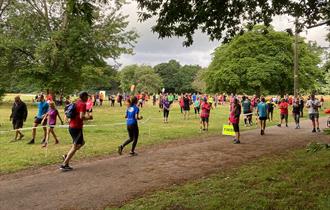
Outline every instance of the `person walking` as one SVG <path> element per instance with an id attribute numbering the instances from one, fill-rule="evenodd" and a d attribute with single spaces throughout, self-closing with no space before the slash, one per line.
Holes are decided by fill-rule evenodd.
<path id="1" fill-rule="evenodd" d="M 267 118 L 269 121 L 273 121 L 273 116 L 274 108 L 276 105 L 273 100 L 274 99 L 270 99 L 267 103 L 267 109 L 268 107 L 267 114 Z"/>
<path id="2" fill-rule="evenodd" d="M 276 126 L 280 127 L 281 127 L 281 126 L 283 122 L 283 120 L 285 120 L 286 126 L 287 128 L 288 126 L 288 109 L 289 105 L 284 98 L 283 100 L 282 98 L 280 105 L 279 103 L 280 115 L 280 123 Z"/>
<path id="3" fill-rule="evenodd" d="M 252 114 L 253 116 L 252 109 L 253 109 L 251 103 L 251 102 L 247 96 L 243 96 L 242 100 L 243 102 L 242 106 L 243 106 L 244 121 L 244 125 L 247 126 L 247 125 L 252 126 Z"/>
<path id="4" fill-rule="evenodd" d="M 142 116 L 139 116 L 139 112 L 140 112 L 139 108 L 137 106 L 138 101 L 137 97 L 134 96 L 128 101 L 129 103 L 128 107 L 126 111 L 126 116 L 124 117 L 128 120 L 126 120 L 128 135 L 129 135 L 129 139 L 119 146 L 118 147 L 118 151 L 119 155 L 122 155 L 122 152 L 125 147 L 126 146 L 132 142 L 132 146 L 130 154 L 132 156 L 138 155 L 135 151 L 136 146 L 138 142 L 139 133 L 138 120 L 142 120 Z"/>
<path id="5" fill-rule="evenodd" d="M 300 97 L 299 101 L 300 115 L 301 119 L 303 116 L 304 109 L 305 103 L 304 98 L 302 97 Z"/>
<path id="6" fill-rule="evenodd" d="M 307 100 L 306 106 L 308 109 L 309 117 L 312 122 L 313 128 L 312 132 L 316 132 L 316 128 L 319 133 L 321 131 L 319 127 L 319 109 L 321 106 L 320 101 L 317 99 L 316 99 L 314 94 L 313 93 L 308 101 Z"/>
<path id="7" fill-rule="evenodd" d="M 197 97 L 194 103 L 195 119 L 196 117 L 196 116 L 200 114 L 200 105 L 201 107 L 200 98 L 201 97 Z"/>
<path id="8" fill-rule="evenodd" d="M 74 116 L 70 119 L 69 126 L 69 132 L 72 138 L 72 146 L 68 153 L 67 154 L 62 156 L 63 158 L 63 162 L 60 168 L 63 171 L 69 171 L 73 169 L 71 166 L 69 166 L 70 161 L 75 154 L 85 143 L 83 133 L 83 121 L 93 119 L 92 115 L 88 117 L 86 115 L 86 103 L 88 99 L 88 93 L 84 91 L 79 94 L 79 98 L 77 102 L 75 102 L 74 106 L 75 108 L 71 111 L 74 112 Z"/>
<path id="9" fill-rule="evenodd" d="M 37 115 L 34 122 L 32 132 L 32 138 L 28 144 L 33 144 L 35 143 L 36 131 L 36 127 L 40 124 L 43 126 L 44 136 L 42 141 L 41 142 L 42 144 L 45 143 L 47 133 L 47 129 L 46 126 L 47 122 L 45 121 L 42 123 L 43 118 L 46 113 L 47 113 L 49 108 L 49 104 L 45 101 L 44 95 L 39 95 L 37 101 L 38 110 Z"/>
<path id="10" fill-rule="evenodd" d="M 163 101 L 163 111 L 164 123 L 168 123 L 169 111 L 170 113 L 170 107 L 171 105 L 167 98 L 166 97 Z"/>
<path id="11" fill-rule="evenodd" d="M 184 103 L 183 109 L 184 113 L 184 117 L 185 121 L 187 119 L 189 119 L 190 104 L 190 100 L 188 96 L 188 94 L 186 94 L 183 99 L 183 105 Z"/>
<path id="12" fill-rule="evenodd" d="M 297 98 L 296 97 L 293 101 L 292 109 L 292 113 L 295 121 L 296 127 L 295 129 L 300 129 L 300 112 L 299 99 Z"/>
<path id="13" fill-rule="evenodd" d="M 261 99 L 257 106 L 257 112 L 259 117 L 260 127 L 261 129 L 260 134 L 263 135 L 265 134 L 266 123 L 267 119 L 267 112 L 268 108 L 264 97 L 261 97 Z"/>
<path id="14" fill-rule="evenodd" d="M 229 118 L 229 122 L 233 125 L 233 127 L 235 134 L 235 138 L 233 143 L 236 144 L 240 144 L 240 134 L 239 123 L 241 111 L 241 105 L 239 104 L 239 100 L 236 98 L 235 98 L 232 105 Z"/>
<path id="15" fill-rule="evenodd" d="M 209 117 L 212 104 L 207 101 L 207 98 L 204 98 L 204 99 L 201 106 L 201 112 L 200 119 L 201 117 L 200 124 L 200 128 L 201 132 L 202 130 L 204 131 L 208 131 L 209 123 Z"/>
<path id="16" fill-rule="evenodd" d="M 12 111 L 10 117 L 10 121 L 12 121 L 13 129 L 16 130 L 15 136 L 14 140 L 21 140 L 24 136 L 20 130 L 19 129 L 23 128 L 23 125 L 26 120 L 28 113 L 27 107 L 25 103 L 20 99 L 20 96 L 16 96 L 14 100 L 14 103 L 12 107 Z"/>

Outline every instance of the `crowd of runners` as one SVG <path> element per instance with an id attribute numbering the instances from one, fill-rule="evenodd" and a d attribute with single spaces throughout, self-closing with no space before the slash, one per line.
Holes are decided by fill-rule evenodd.
<path id="1" fill-rule="evenodd" d="M 295 128 L 300 130 L 300 119 L 304 114 L 304 109 L 308 108 L 308 116 L 312 123 L 312 132 L 320 132 L 319 119 L 319 112 L 322 107 L 324 102 L 324 98 L 317 99 L 313 93 L 307 98 L 300 97 L 296 98 L 287 95 L 282 98 L 278 97 L 262 97 L 241 95 L 237 96 L 233 94 L 226 96 L 226 94 L 213 95 L 203 94 L 173 94 L 164 93 L 149 95 L 144 93 L 132 94 L 117 94 L 109 94 L 108 99 L 111 107 L 115 106 L 116 101 L 121 107 L 123 103 L 127 106 L 125 114 L 128 134 L 129 138 L 118 146 L 118 152 L 121 156 L 124 148 L 129 144 L 132 143 L 130 155 L 137 155 L 135 149 L 138 141 L 139 133 L 138 120 L 141 120 L 140 109 L 143 108 L 147 101 L 152 100 L 152 104 L 159 107 L 159 112 L 162 112 L 164 123 L 169 123 L 170 111 L 176 101 L 180 108 L 183 120 L 189 120 L 192 114 L 196 118 L 200 118 L 200 132 L 207 132 L 209 127 L 209 121 L 211 110 L 215 109 L 219 106 L 229 105 L 229 110 L 228 123 L 232 125 L 235 135 L 233 143 L 240 144 L 240 122 L 241 116 L 244 120 L 244 126 L 249 126 L 256 125 L 260 127 L 260 135 L 265 135 L 267 121 L 273 121 L 274 108 L 279 109 L 280 119 L 277 127 L 288 127 L 288 122 L 290 111 L 295 124 Z M 87 92 L 81 92 L 77 100 L 71 101 L 70 97 L 62 98 L 61 101 L 53 100 L 53 96 L 49 94 L 39 94 L 33 102 L 39 107 L 35 117 L 32 130 L 32 138 L 27 144 L 35 144 L 36 129 L 40 124 L 43 129 L 42 147 L 47 147 L 50 135 L 53 135 L 56 144 L 60 143 L 55 132 L 55 127 L 59 118 L 61 125 L 68 121 L 69 126 L 69 132 L 72 138 L 72 147 L 66 155 L 63 155 L 63 164 L 59 167 L 65 171 L 73 169 L 68 164 L 74 155 L 85 143 L 83 133 L 83 121 L 93 119 L 93 106 L 104 106 L 105 93 L 88 94 Z M 16 96 L 12 109 L 12 113 L 10 119 L 16 132 L 14 140 L 21 140 L 24 136 L 21 129 L 27 118 L 28 112 L 26 104 L 21 100 L 19 96 Z M 64 110 L 65 114 L 62 119 L 56 107 L 64 103 Z M 192 113 L 189 111 L 193 109 Z"/>

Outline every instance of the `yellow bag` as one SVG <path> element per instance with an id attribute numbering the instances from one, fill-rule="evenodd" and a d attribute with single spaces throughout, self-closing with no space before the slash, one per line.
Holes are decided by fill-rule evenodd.
<path id="1" fill-rule="evenodd" d="M 233 136 L 235 136 L 235 133 L 232 125 L 228 125 L 224 124 L 223 126 L 222 135 Z"/>

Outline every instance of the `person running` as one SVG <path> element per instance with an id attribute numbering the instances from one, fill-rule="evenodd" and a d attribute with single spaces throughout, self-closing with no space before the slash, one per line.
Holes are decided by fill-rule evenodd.
<path id="1" fill-rule="evenodd" d="M 110 96 L 110 100 L 111 102 L 110 106 L 113 107 L 115 106 L 115 95 L 111 94 Z"/>
<path id="2" fill-rule="evenodd" d="M 299 101 L 300 115 L 301 119 L 303 116 L 304 108 L 305 104 L 304 99 L 303 97 L 300 97 Z"/>
<path id="3" fill-rule="evenodd" d="M 137 154 L 135 151 L 136 146 L 138 141 L 139 131 L 138 124 L 138 120 L 140 120 L 142 119 L 142 115 L 140 118 L 139 113 L 139 109 L 137 106 L 138 99 L 135 96 L 128 101 L 129 104 L 128 107 L 126 111 L 126 117 L 125 115 L 127 125 L 127 129 L 129 137 L 129 139 L 125 141 L 122 145 L 118 146 L 118 151 L 119 155 L 122 155 L 122 152 L 125 147 L 126 146 L 132 142 L 132 146 L 130 154 L 132 156 L 138 155 Z"/>
<path id="4" fill-rule="evenodd" d="M 181 114 L 183 114 L 184 102 L 184 97 L 182 93 L 179 99 L 179 103 L 180 109 Z"/>
<path id="5" fill-rule="evenodd" d="M 194 103 L 195 119 L 197 116 L 198 115 L 200 114 L 200 105 L 201 107 L 200 99 L 201 98 L 197 97 Z"/>
<path id="6" fill-rule="evenodd" d="M 242 99 L 243 103 L 243 107 L 244 121 L 244 125 L 247 126 L 247 125 L 252 126 L 252 108 L 251 103 L 248 97 L 244 96 L 243 97 Z"/>
<path id="7" fill-rule="evenodd" d="M 87 101 L 86 104 L 86 109 L 87 117 L 88 117 L 92 116 L 93 108 L 93 103 L 92 98 L 93 97 L 89 96 Z"/>
<path id="8" fill-rule="evenodd" d="M 54 131 L 54 129 L 56 125 L 56 122 L 57 116 L 60 120 L 62 125 L 64 124 L 63 121 L 60 116 L 58 110 L 57 110 L 54 102 L 50 102 L 49 105 L 50 107 L 47 113 L 45 114 L 41 123 L 42 125 L 47 119 L 48 123 L 48 126 L 47 131 L 46 140 L 43 145 L 42 147 L 46 147 L 47 146 L 49 141 L 49 137 L 50 133 L 52 134 L 55 140 L 55 144 L 58 144 L 59 142 L 57 137 Z"/>
<path id="9" fill-rule="evenodd" d="M 263 135 L 265 134 L 266 123 L 267 119 L 267 112 L 268 108 L 266 103 L 265 102 L 265 98 L 263 97 L 261 97 L 261 101 L 258 103 L 257 107 L 257 111 L 259 118 L 260 126 L 261 130 L 260 134 Z"/>
<path id="10" fill-rule="evenodd" d="M 41 124 L 42 121 L 44 116 L 48 111 L 49 107 L 48 103 L 45 100 L 44 95 L 40 95 L 37 100 L 37 104 L 38 108 L 37 117 L 36 115 L 32 131 L 32 138 L 28 144 L 34 144 L 35 142 L 36 132 L 36 128 L 40 123 L 43 127 L 44 132 L 44 136 L 42 142 L 41 142 L 42 144 L 45 143 L 47 133 L 47 129 L 46 126 L 47 122 L 45 121 Z"/>
<path id="11" fill-rule="evenodd" d="M 296 127 L 295 129 L 300 129 L 300 112 L 299 99 L 297 98 L 296 97 L 293 101 L 293 103 L 292 108 L 293 106 L 292 113 L 295 121 Z"/>
<path id="12" fill-rule="evenodd" d="M 289 105 L 284 98 L 283 100 L 282 98 L 280 105 L 279 103 L 280 115 L 280 123 L 276 126 L 280 127 L 281 127 L 281 126 L 283 122 L 283 120 L 285 120 L 286 126 L 287 128 L 288 126 L 288 109 Z"/>
<path id="13" fill-rule="evenodd" d="M 200 128 L 201 132 L 202 130 L 204 131 L 208 131 L 209 123 L 209 117 L 211 108 L 211 104 L 207 101 L 207 98 L 204 98 L 203 103 L 201 105 L 201 113 L 200 118 L 201 116 L 200 124 Z"/>
<path id="14" fill-rule="evenodd" d="M 68 165 L 70 161 L 74 155 L 85 143 L 83 135 L 83 121 L 93 119 L 92 115 L 88 117 L 86 115 L 86 103 L 88 99 L 88 93 L 84 91 L 79 94 L 79 98 L 77 102 L 75 102 L 74 117 L 70 119 L 69 126 L 69 132 L 72 138 L 73 143 L 71 148 L 67 154 L 62 156 L 63 158 L 63 163 L 60 167 L 61 170 L 66 171 L 68 171 L 74 169 Z"/>
<path id="15" fill-rule="evenodd" d="M 189 119 L 190 104 L 190 100 L 188 96 L 188 94 L 186 94 L 183 99 L 184 106 L 183 107 L 184 115 L 184 119 Z"/>
<path id="16" fill-rule="evenodd" d="M 229 121 L 233 126 L 233 127 L 235 134 L 235 138 L 233 143 L 236 144 L 240 144 L 240 134 L 239 123 L 241 111 L 241 106 L 237 98 L 235 98 L 233 102 L 232 107 L 230 112 Z"/>
<path id="17" fill-rule="evenodd" d="M 312 132 L 316 132 L 316 128 L 315 130 L 316 127 L 318 132 L 320 132 L 321 131 L 319 127 L 319 109 L 321 106 L 320 101 L 317 99 L 316 99 L 314 94 L 313 93 L 308 101 L 307 100 L 306 106 L 308 109 L 309 117 L 312 122 L 313 128 Z"/>
<path id="18" fill-rule="evenodd" d="M 166 97 L 163 101 L 163 111 L 164 123 L 168 123 L 169 111 L 170 113 L 170 107 L 171 105 L 167 98 Z"/>
<path id="19" fill-rule="evenodd" d="M 267 109 L 268 107 L 267 114 L 267 118 L 269 121 L 273 121 L 273 117 L 274 107 L 277 105 L 275 104 L 273 99 L 270 99 L 267 103 Z"/>
<path id="20" fill-rule="evenodd" d="M 16 130 L 15 136 L 14 140 L 21 140 L 24 136 L 19 129 L 23 128 L 23 125 L 26 120 L 28 113 L 27 107 L 25 103 L 20 99 L 20 96 L 16 96 L 14 100 L 14 103 L 12 107 L 12 112 L 10 116 L 10 121 L 12 121 L 13 129 Z M 18 137 L 19 135 L 19 139 Z"/>
<path id="21" fill-rule="evenodd" d="M 174 101 L 174 97 L 173 93 L 170 93 L 168 96 L 168 100 L 171 105 Z"/>

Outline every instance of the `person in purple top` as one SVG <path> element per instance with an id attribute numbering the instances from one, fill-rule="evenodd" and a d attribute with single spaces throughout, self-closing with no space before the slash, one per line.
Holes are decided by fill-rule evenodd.
<path id="1" fill-rule="evenodd" d="M 48 111 L 45 115 L 43 119 L 41 124 L 46 120 L 48 119 L 48 125 L 46 139 L 42 147 L 46 147 L 48 144 L 50 132 L 52 134 L 55 140 L 55 144 L 58 144 L 59 142 L 57 137 L 54 131 L 56 124 L 57 116 L 60 120 L 62 125 L 63 125 L 63 121 L 60 116 L 58 110 L 57 110 L 54 102 L 50 102 L 49 105 L 50 107 Z"/>
<path id="2" fill-rule="evenodd" d="M 163 105 L 163 109 L 164 123 L 168 123 L 168 119 L 170 110 L 170 106 L 171 104 L 167 98 L 166 98 L 162 101 Z"/>

